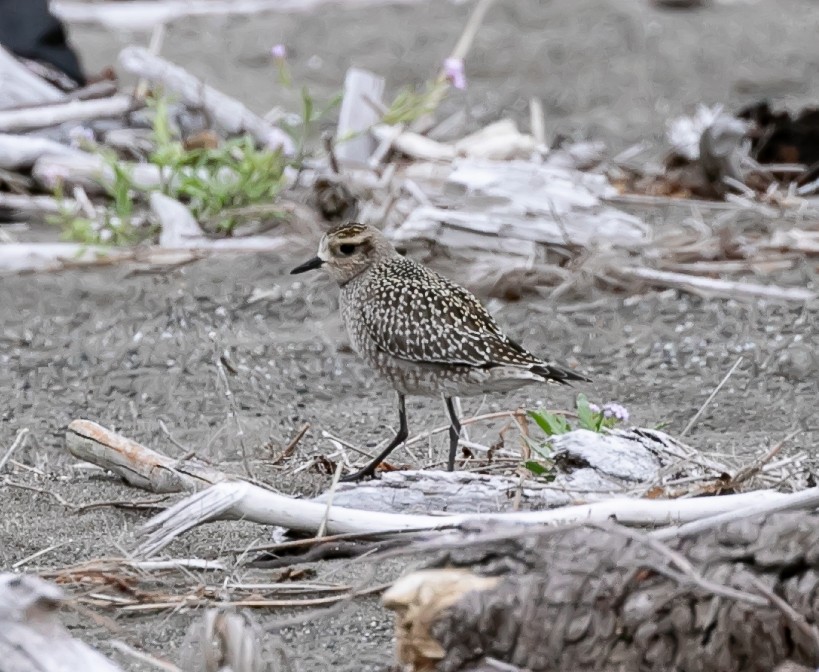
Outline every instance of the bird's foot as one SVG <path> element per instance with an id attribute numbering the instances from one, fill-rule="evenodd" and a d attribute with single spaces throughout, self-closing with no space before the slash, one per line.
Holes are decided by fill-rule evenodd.
<path id="1" fill-rule="evenodd" d="M 371 466 L 368 466 L 354 473 L 339 478 L 339 482 L 359 482 L 363 480 L 375 478 L 375 467 Z"/>

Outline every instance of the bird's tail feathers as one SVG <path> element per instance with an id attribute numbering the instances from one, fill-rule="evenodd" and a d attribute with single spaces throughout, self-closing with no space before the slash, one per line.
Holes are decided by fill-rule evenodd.
<path id="1" fill-rule="evenodd" d="M 569 385 L 573 381 L 592 382 L 591 379 L 583 375 L 553 363 L 546 362 L 542 364 L 537 364 L 530 367 L 530 371 L 542 377 L 548 381 Z"/>

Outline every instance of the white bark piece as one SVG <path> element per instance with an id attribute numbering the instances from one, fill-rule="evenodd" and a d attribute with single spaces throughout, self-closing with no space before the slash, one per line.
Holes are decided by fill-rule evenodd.
<path id="1" fill-rule="evenodd" d="M 109 98 L 82 100 L 73 100 L 68 102 L 38 107 L 0 111 L 0 132 L 18 132 L 58 125 L 66 122 L 77 121 L 86 121 L 95 119 L 120 116 L 128 112 L 136 107 L 134 100 L 128 95 L 117 95 Z"/>
<path id="2" fill-rule="evenodd" d="M 196 219 L 187 207 L 175 199 L 158 192 L 153 192 L 150 197 L 150 206 L 160 225 L 159 245 L 164 248 L 183 248 L 200 243 L 205 239 L 203 232 Z"/>
<path id="3" fill-rule="evenodd" d="M 0 575 L 0 662 L 0 668 L 5 672 L 65 672 L 69 670 L 88 672 L 123 672 L 121 668 L 81 641 L 72 637 L 67 629 L 59 621 L 57 611 L 65 597 L 62 589 L 35 576 L 4 573 Z"/>
<path id="4" fill-rule="evenodd" d="M 279 147 L 287 154 L 292 154 L 294 150 L 293 142 L 287 134 L 247 108 L 244 104 L 205 83 L 179 66 L 150 53 L 147 49 L 135 46 L 128 46 L 120 52 L 119 63 L 127 71 L 140 77 L 160 84 L 168 90 L 180 96 L 186 104 L 204 109 L 219 127 L 229 134 L 249 133 L 261 144 L 274 149 Z"/>
<path id="5" fill-rule="evenodd" d="M 341 105 L 334 149 L 337 158 L 341 164 L 357 164 L 361 166 L 367 165 L 369 159 L 377 147 L 377 142 L 369 132 L 370 128 L 380 120 L 380 114 L 369 101 L 381 102 L 385 84 L 384 78 L 364 69 L 350 68 L 345 75 L 344 96 Z"/>

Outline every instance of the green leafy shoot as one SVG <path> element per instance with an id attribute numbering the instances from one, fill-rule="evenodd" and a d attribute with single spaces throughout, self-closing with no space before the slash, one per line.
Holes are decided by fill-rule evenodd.
<path id="1" fill-rule="evenodd" d="M 581 393 L 576 397 L 576 422 L 570 422 L 565 415 L 537 410 L 530 410 L 527 414 L 537 425 L 545 436 L 545 440 L 537 441 L 530 440 L 530 444 L 534 452 L 543 457 L 546 463 L 531 459 L 523 465 L 536 476 L 540 476 L 544 473 L 551 473 L 550 466 L 550 438 L 578 429 L 582 429 L 594 432 L 601 433 L 615 427 L 618 423 L 627 421 L 629 417 L 628 411 L 622 406 L 616 403 L 608 403 L 601 407 L 590 403 L 585 395 Z"/>
<path id="2" fill-rule="evenodd" d="M 286 162 L 281 152 L 257 147 L 255 142 L 249 135 L 223 142 L 218 148 L 186 149 L 172 130 L 165 103 L 159 98 L 154 106 L 153 136 L 155 148 L 150 157 L 150 161 L 161 168 L 166 176 L 163 185 L 164 193 L 188 204 L 196 219 L 214 222 L 216 231 L 230 236 L 241 218 L 235 215 L 219 216 L 223 211 L 239 209 L 254 205 L 269 203 L 276 199 L 282 187 Z"/>
<path id="3" fill-rule="evenodd" d="M 444 80 L 439 78 L 431 82 L 427 82 L 423 91 L 419 92 L 410 87 L 405 87 L 399 91 L 392 103 L 383 116 L 382 121 L 387 124 L 392 125 L 403 123 L 410 123 L 436 110 L 447 88 Z"/>
<path id="4" fill-rule="evenodd" d="M 527 413 L 547 436 L 551 436 L 563 434 L 568 432 L 572 429 L 564 416 L 542 411 L 529 411 Z"/>

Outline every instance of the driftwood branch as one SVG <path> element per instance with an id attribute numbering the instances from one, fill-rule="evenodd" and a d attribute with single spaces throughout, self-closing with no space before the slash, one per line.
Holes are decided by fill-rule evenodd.
<path id="1" fill-rule="evenodd" d="M 109 431 L 97 424 L 86 420 L 75 420 L 69 424 L 66 434 L 67 448 L 74 457 L 95 464 L 103 464 L 132 485 L 158 493 L 191 492 L 225 480 L 225 474 L 193 461 L 188 460 L 181 462 L 169 458 L 124 437 Z"/>
<path id="2" fill-rule="evenodd" d="M 138 552 L 145 557 L 155 554 L 184 532 L 206 522 L 223 519 L 240 519 L 256 523 L 315 533 L 326 519 L 326 533 L 331 534 L 356 532 L 367 533 L 401 530 L 433 530 L 469 523 L 496 520 L 510 522 L 564 524 L 584 521 L 601 522 L 613 517 L 627 525 L 662 525 L 689 521 L 747 507 L 753 501 L 765 498 L 778 502 L 787 495 L 769 491 L 714 497 L 674 500 L 644 500 L 623 498 L 542 511 L 434 516 L 375 512 L 334 506 L 328 511 L 325 503 L 300 500 L 278 494 L 246 482 L 223 482 L 188 497 L 147 522 L 143 531 L 145 538 Z"/>
<path id="3" fill-rule="evenodd" d="M 133 485 L 155 492 L 195 492 L 146 524 L 140 553 L 151 556 L 180 534 L 200 524 L 221 519 L 239 519 L 314 533 L 323 526 L 328 534 L 381 532 L 397 530 L 430 530 L 489 520 L 560 524 L 588 521 L 605 521 L 612 517 L 628 525 L 659 525 L 678 524 L 745 509 L 753 502 L 784 508 L 805 505 L 799 494 L 789 496 L 770 491 L 715 497 L 670 500 L 611 497 L 614 483 L 638 482 L 643 487 L 671 464 L 677 472 L 690 462 L 699 476 L 723 473 L 722 465 L 708 463 L 660 432 L 649 433 L 646 444 L 638 440 L 640 434 L 622 431 L 606 437 L 582 430 L 563 435 L 553 449 L 586 466 L 593 478 L 580 469 L 553 490 L 533 484 L 522 485 L 509 478 L 429 471 L 388 473 L 376 484 L 339 486 L 332 507 L 327 504 L 327 494 L 309 501 L 293 499 L 194 462 L 177 462 L 87 420 L 74 420 L 67 429 L 67 446 L 72 455 L 112 471 Z M 518 490 L 518 496 L 535 508 L 561 506 L 547 510 L 504 511 L 503 501 Z M 574 501 L 571 488 L 587 482 L 596 487 L 582 495 L 587 503 L 565 506 Z M 451 515 L 443 516 L 425 514 L 438 502 L 438 509 L 446 505 Z"/>
<path id="4" fill-rule="evenodd" d="M 819 658 L 819 639 L 817 633 L 819 577 L 814 557 L 819 538 L 819 513 L 788 513 L 747 518 L 714 528 L 691 537 L 662 544 L 645 535 L 609 523 L 557 529 L 490 526 L 467 533 L 451 532 L 437 547 L 447 546 L 426 567 L 399 580 L 384 596 L 384 605 L 395 611 L 399 661 L 409 670 L 455 672 L 482 669 L 507 669 L 549 672 L 596 670 L 623 672 L 628 670 L 698 672 L 769 672 L 788 663 L 816 668 Z M 410 546 L 403 553 L 422 553 L 424 545 Z"/>
<path id="5" fill-rule="evenodd" d="M 118 60 L 125 70 L 142 78 L 159 84 L 180 96 L 185 103 L 194 107 L 203 108 L 219 127 L 229 134 L 249 133 L 261 144 L 274 148 L 278 147 L 288 154 L 294 152 L 294 145 L 289 136 L 250 110 L 240 102 L 208 85 L 178 66 L 150 53 L 147 49 L 131 46 L 122 50 Z"/>
<path id="6" fill-rule="evenodd" d="M 0 132 L 17 132 L 53 126 L 72 121 L 85 121 L 96 119 L 121 116 L 139 106 L 130 95 L 117 95 L 109 98 L 85 100 L 75 100 L 63 103 L 37 107 L 0 111 Z"/>
<path id="7" fill-rule="evenodd" d="M 805 288 L 768 286 L 744 281 L 731 281 L 638 267 L 623 267 L 611 270 L 612 272 L 623 277 L 637 279 L 655 284 L 659 286 L 670 287 L 692 292 L 707 297 L 718 297 L 740 299 L 765 299 L 777 302 L 809 302 L 817 298 L 817 294 Z"/>

